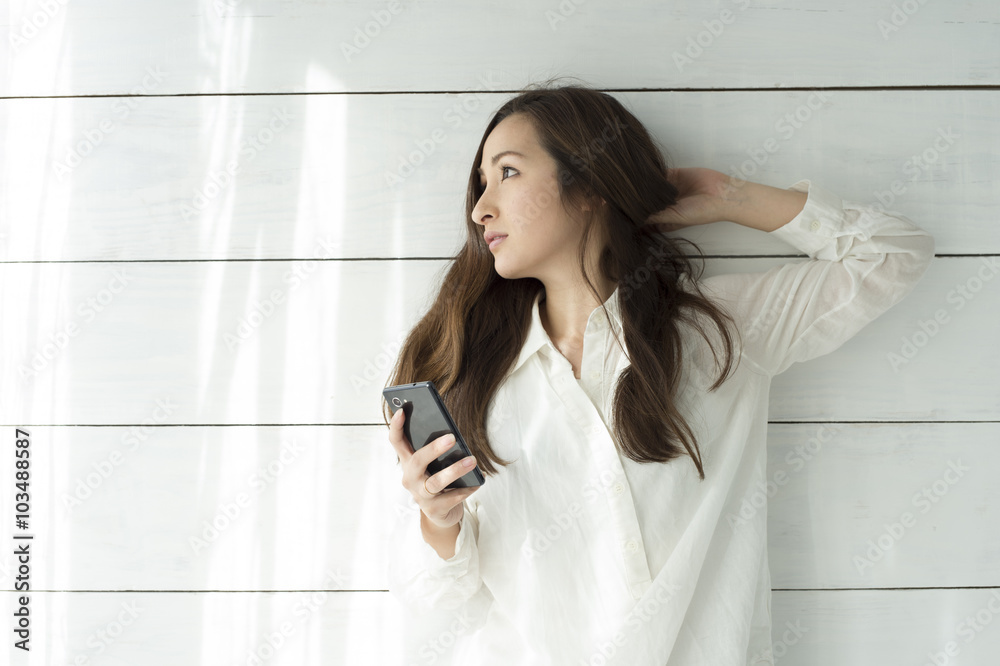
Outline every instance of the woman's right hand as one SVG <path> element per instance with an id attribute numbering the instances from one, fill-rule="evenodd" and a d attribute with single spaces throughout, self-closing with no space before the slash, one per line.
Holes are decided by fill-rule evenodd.
<path id="1" fill-rule="evenodd" d="M 667 180 L 679 190 L 675 204 L 653 214 L 647 222 L 662 232 L 670 232 L 687 226 L 706 224 L 718 221 L 728 220 L 729 209 L 740 201 L 742 195 L 737 189 L 748 181 L 739 181 L 721 172 L 706 168 L 692 167 L 688 168 L 668 168 Z"/>
<path id="2" fill-rule="evenodd" d="M 471 458 L 466 458 L 428 477 L 426 468 L 428 464 L 453 446 L 454 441 L 450 433 L 434 440 L 415 452 L 403 433 L 404 416 L 403 409 L 397 409 L 390 420 L 389 439 L 397 454 L 402 467 L 402 485 L 413 497 L 422 512 L 431 523 L 443 530 L 459 522 L 463 516 L 463 501 L 482 486 L 444 490 L 450 483 L 471 471 L 474 467 L 464 467 L 463 462 Z"/>

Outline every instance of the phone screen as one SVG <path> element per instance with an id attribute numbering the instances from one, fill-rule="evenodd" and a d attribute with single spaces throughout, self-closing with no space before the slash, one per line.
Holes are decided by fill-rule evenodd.
<path id="1" fill-rule="evenodd" d="M 394 414 L 398 409 L 404 409 L 405 419 L 403 433 L 416 451 L 443 435 L 454 433 L 457 441 L 450 449 L 428 464 L 427 473 L 432 475 L 471 455 L 466 444 L 432 382 L 418 382 L 410 384 L 388 387 L 383 390 L 383 394 Z M 457 488 L 483 485 L 485 480 L 477 467 L 449 484 L 446 488 Z"/>

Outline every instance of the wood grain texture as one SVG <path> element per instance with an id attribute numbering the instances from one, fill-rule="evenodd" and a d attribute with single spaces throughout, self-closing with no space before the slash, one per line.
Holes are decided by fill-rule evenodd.
<path id="1" fill-rule="evenodd" d="M 454 640 L 465 633 L 465 619 L 460 613 L 434 618 L 412 616 L 387 593 L 327 592 L 321 589 L 301 592 L 123 593 L 35 593 L 38 614 L 55 627 L 66 628 L 31 655 L 39 663 L 62 664 L 78 658 L 117 664 L 253 664 L 255 658 L 271 666 L 330 665 L 448 663 Z M 852 664 L 931 663 L 929 654 L 956 663 L 991 664 L 1000 649 L 1000 635 L 993 624 L 1000 610 L 1000 594 L 995 590 L 965 589 L 912 590 L 776 591 L 772 597 L 773 651 L 776 663 L 839 666 L 848 658 Z M 13 608 L 12 592 L 0 592 L 0 609 L 7 616 Z"/>
<path id="2" fill-rule="evenodd" d="M 894 17 L 894 4 L 851 0 L 833 5 L 815 0 L 790 4 L 744 0 L 712 3 L 591 2 L 415 2 L 273 2 L 262 4 L 231 0 L 191 4 L 134 5 L 120 0 L 106 0 L 98 5 L 59 11 L 10 57 L 12 72 L 0 95 L 30 96 L 123 93 L 141 84 L 145 65 L 158 65 L 168 74 L 157 93 L 265 93 L 508 90 L 558 74 L 581 75 L 601 87 L 628 89 L 657 88 L 773 88 L 806 86 L 995 85 L 1000 81 L 995 59 L 1000 9 L 988 0 L 964 3 L 914 2 Z M 19 35 L 25 30 L 21 14 L 10 21 Z"/>
<path id="3" fill-rule="evenodd" d="M 74 98 L 10 100 L 1 105 L 8 116 L 5 206 L 0 218 L 0 251 L 5 261 L 184 259 L 449 257 L 465 240 L 464 195 L 482 129 L 508 95 L 464 93 L 429 95 Z M 703 166 L 782 188 L 806 177 L 848 200 L 899 211 L 934 235 L 938 254 L 1000 252 L 1000 230 L 994 219 L 1000 196 L 997 191 L 1000 92 L 981 90 L 907 90 L 891 91 L 806 91 L 613 93 L 651 130 L 673 166 Z M 711 256 L 788 254 L 790 248 L 765 234 L 727 221 L 677 232 Z"/>
<path id="4" fill-rule="evenodd" d="M 384 426 L 339 426 L 127 427 L 34 427 L 36 510 L 33 526 L 38 546 L 34 585 L 46 590 L 190 590 L 273 591 L 314 589 L 329 570 L 338 574 L 323 590 L 388 590 L 385 571 L 389 561 L 388 528 L 407 496 Z M 775 589 L 809 589 L 998 586 L 1000 573 L 995 564 L 1000 536 L 995 530 L 1000 494 L 990 471 L 1000 464 L 1000 427 L 996 424 L 812 424 L 771 424 L 769 431 L 767 487 L 750 488 L 739 513 L 724 518 L 731 527 L 753 515 L 767 498 L 771 578 Z M 12 569 L 0 571 L 3 587 L 13 584 Z M 5 460 L 1 472 L 12 475 L 11 465 Z"/>
<path id="5" fill-rule="evenodd" d="M 346 424 L 379 422 L 383 388 L 405 335 L 429 305 L 446 267 L 445 261 L 374 261 L 0 264 L 7 313 L 0 323 L 5 368 L 3 408 L 9 424 L 135 424 L 149 418 L 158 398 L 176 405 L 163 423 L 228 424 Z M 936 259 L 910 294 L 833 353 L 790 368 L 772 381 L 770 418 L 777 420 L 918 421 L 992 420 L 1000 406 L 1000 389 L 995 380 L 999 352 L 994 344 L 1000 308 L 1000 278 L 988 277 L 988 258 L 960 257 Z M 706 273 L 763 271 L 790 259 L 727 259 L 708 259 Z"/>

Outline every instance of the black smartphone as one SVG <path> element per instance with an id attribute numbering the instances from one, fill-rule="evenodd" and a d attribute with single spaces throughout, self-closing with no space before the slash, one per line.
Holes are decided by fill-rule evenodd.
<path id="1" fill-rule="evenodd" d="M 427 475 L 432 475 L 448 467 L 472 454 L 432 381 L 425 381 L 408 384 L 386 387 L 382 392 L 394 415 L 398 409 L 404 410 L 405 418 L 403 428 L 403 432 L 415 451 L 448 433 L 453 433 L 456 440 L 454 445 L 427 466 Z M 480 486 L 486 482 L 477 466 L 470 471 L 449 484 L 446 489 Z"/>

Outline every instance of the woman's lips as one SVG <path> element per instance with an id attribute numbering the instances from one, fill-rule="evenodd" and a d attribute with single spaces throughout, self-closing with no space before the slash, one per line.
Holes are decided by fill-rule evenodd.
<path id="1" fill-rule="evenodd" d="M 507 236 L 497 236 L 494 240 L 490 242 L 489 247 L 491 251 L 497 247 Z"/>

